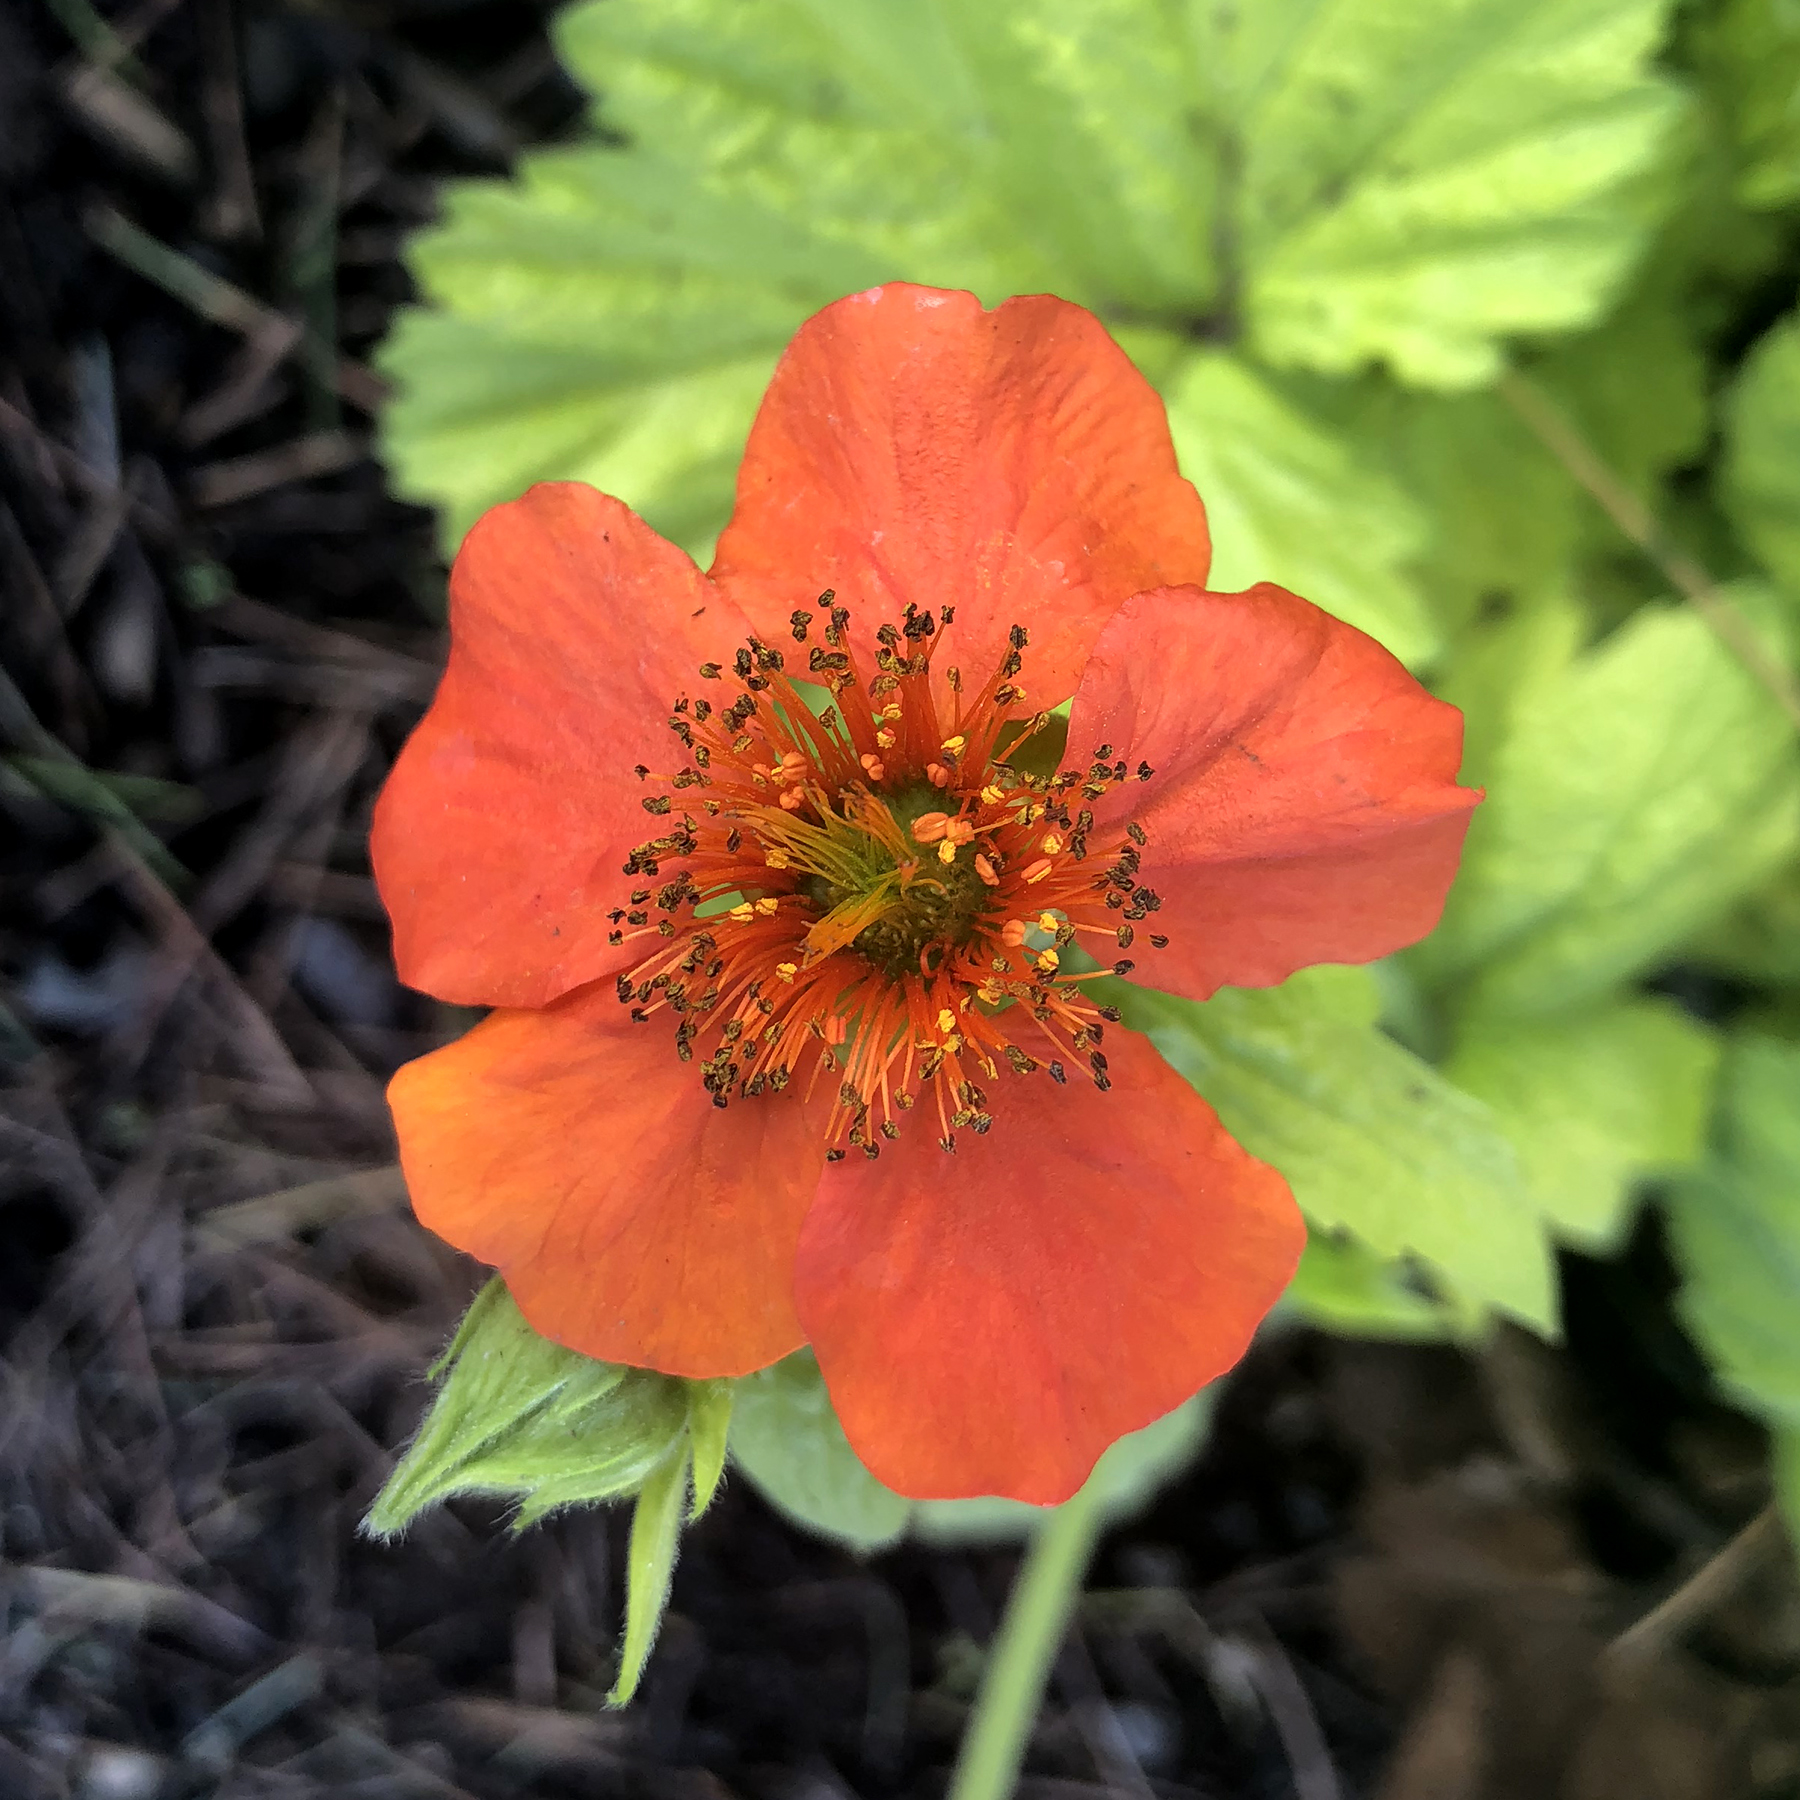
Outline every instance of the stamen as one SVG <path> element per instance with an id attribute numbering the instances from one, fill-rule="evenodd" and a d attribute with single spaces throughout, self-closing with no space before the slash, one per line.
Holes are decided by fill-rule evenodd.
<path id="1" fill-rule="evenodd" d="M 674 1019 L 676 1056 L 694 1063 L 715 1106 L 783 1091 L 794 1077 L 830 1096 L 831 1160 L 848 1144 L 874 1156 L 927 1089 L 944 1148 L 963 1130 L 985 1135 L 995 1117 L 981 1082 L 1044 1072 L 1064 1083 L 1065 1057 L 1080 1059 L 1100 1089 L 1111 1085 L 1100 1036 L 1118 1010 L 1089 1003 L 1082 983 L 1135 966 L 1119 956 L 1086 973 L 1062 966 L 1081 932 L 1129 948 L 1133 924 L 1162 905 L 1139 871 L 1147 835 L 1135 823 L 1097 843 L 1091 804 L 1128 778 L 1129 762 L 1101 744 L 1086 768 L 1033 777 L 1000 759 L 1049 723 L 1048 712 L 1024 716 L 1020 675 L 1028 634 L 1015 626 L 1002 662 L 972 694 L 959 671 L 933 669 L 954 613 L 913 608 L 875 632 L 874 669 L 848 629 L 851 614 L 830 590 L 788 618 L 794 642 L 808 644 L 807 673 L 830 689 L 833 702 L 816 716 L 785 671 L 782 653 L 753 636 L 727 663 L 702 664 L 701 678 L 737 684 L 727 704 L 677 699 L 667 721 L 691 759 L 671 774 L 634 773 L 665 789 L 642 800 L 665 831 L 632 850 L 625 874 L 660 879 L 611 913 L 611 942 L 645 940 L 648 953 L 616 986 L 634 1020 Z M 677 813 L 674 792 L 699 813 Z"/>

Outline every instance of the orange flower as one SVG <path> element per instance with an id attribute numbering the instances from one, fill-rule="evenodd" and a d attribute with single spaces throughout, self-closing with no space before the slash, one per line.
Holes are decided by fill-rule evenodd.
<path id="1" fill-rule="evenodd" d="M 1420 937 L 1437 919 L 1476 795 L 1455 785 L 1462 723 L 1372 640 L 1277 587 L 1209 594 L 1206 519 L 1176 464 L 1161 403 L 1091 315 L 1050 297 L 1015 299 L 988 313 L 970 295 L 894 285 L 837 302 L 804 326 L 779 365 L 748 444 L 735 513 L 707 576 L 617 502 L 579 484 L 540 485 L 474 527 L 451 576 L 451 657 L 435 703 L 402 754 L 375 815 L 374 857 L 404 979 L 447 1000 L 498 1009 L 460 1041 L 402 1069 L 390 1090 L 406 1175 L 422 1221 L 499 1270 L 539 1331 L 593 1357 L 695 1377 L 744 1374 L 811 1342 L 850 1440 L 875 1475 L 906 1495 L 1066 1499 L 1111 1440 L 1160 1416 L 1232 1364 L 1293 1271 L 1304 1231 L 1284 1181 L 1233 1143 L 1203 1100 L 1089 993 L 1073 949 L 1178 995 L 1277 982 L 1308 963 L 1374 959 Z M 1029 774 L 1030 745 L 1074 699 L 1062 772 Z"/>

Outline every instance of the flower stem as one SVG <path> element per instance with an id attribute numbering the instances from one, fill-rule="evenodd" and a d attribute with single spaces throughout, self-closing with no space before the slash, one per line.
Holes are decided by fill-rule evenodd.
<path id="1" fill-rule="evenodd" d="M 1014 1789 L 1028 1738 L 1039 1711 L 1050 1668 L 1061 1643 L 1103 1522 L 1099 1482 L 1092 1479 L 1066 1503 L 1051 1513 L 1030 1541 L 988 1658 L 946 1800 L 1008 1800 Z"/>

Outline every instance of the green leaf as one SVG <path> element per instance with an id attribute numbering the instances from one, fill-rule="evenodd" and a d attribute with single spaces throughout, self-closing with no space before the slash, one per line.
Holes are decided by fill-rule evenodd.
<path id="1" fill-rule="evenodd" d="M 780 1513 L 807 1529 L 860 1550 L 873 1550 L 896 1541 L 904 1530 L 912 1504 L 877 1481 L 856 1456 L 842 1430 L 811 1351 L 802 1349 L 773 1366 L 739 1380 L 730 1441 L 731 1460 Z"/>
<path id="2" fill-rule="evenodd" d="M 1549 1249 L 1510 1148 L 1489 1111 L 1375 1028 L 1379 998 L 1368 970 L 1320 966 L 1269 990 L 1224 990 L 1203 1005 L 1109 981 L 1108 998 L 1211 1103 L 1234 1138 L 1285 1175 L 1310 1222 L 1329 1231 L 1348 1231 L 1386 1260 L 1417 1256 L 1461 1299 L 1499 1309 L 1543 1330 L 1555 1329 L 1556 1307 Z"/>
<path id="3" fill-rule="evenodd" d="M 1672 1246 L 1682 1279 L 1680 1313 L 1726 1387 L 1781 1433 L 1800 1432 L 1800 1045 L 1748 1033 L 1729 1045 L 1721 1081 L 1721 1099 L 1710 1158 L 1700 1169 L 1674 1185 L 1667 1201 Z M 1791 1505 L 1796 1491 L 1790 1450 L 1786 1491 Z"/>
<path id="4" fill-rule="evenodd" d="M 1477 811 L 1442 924 L 1408 959 L 1426 982 L 1460 989 L 1467 1004 L 1491 1014 L 1529 1015 L 1577 1008 L 1651 965 L 1773 871 L 1795 845 L 1800 797 L 1793 732 L 1774 699 L 1692 612 L 1653 607 L 1635 616 L 1613 636 L 1519 698 L 1508 737 L 1494 760 L 1488 798 Z M 1759 597 L 1741 588 L 1733 596 L 1749 608 Z"/>
<path id="5" fill-rule="evenodd" d="M 690 1456 L 685 1442 L 667 1455 L 648 1475 L 638 1493 L 634 1508 L 628 1546 L 626 1620 L 617 1679 L 607 1697 L 609 1705 L 624 1706 L 634 1697 L 666 1612 L 683 1520 L 688 1511 Z"/>
<path id="6" fill-rule="evenodd" d="M 1776 1499 L 1783 1512 L 1791 1540 L 1796 1545 L 1800 1545 L 1800 1429 L 1777 1429 L 1773 1436 L 1773 1457 Z"/>
<path id="7" fill-rule="evenodd" d="M 1264 579 L 1283 585 L 1374 636 L 1410 665 L 1428 661 L 1440 647 L 1437 630 L 1407 565 L 1422 547 L 1426 526 L 1417 508 L 1393 482 L 1368 466 L 1351 445 L 1292 405 L 1245 362 L 1221 351 L 1192 354 L 1164 381 L 1170 424 L 1182 470 L 1204 496 L 1215 549 L 1210 586 L 1232 592 Z"/>
<path id="8" fill-rule="evenodd" d="M 1142 1510 L 1165 1484 L 1184 1471 L 1201 1449 L 1210 1420 L 1212 1396 L 1209 1388 L 1149 1425 L 1116 1441 L 1101 1457 L 1089 1481 L 1098 1484 L 1097 1500 L 1108 1522 L 1126 1519 Z M 942 1546 L 1014 1541 L 1037 1529 L 1057 1509 L 996 1497 L 918 1502 L 912 1511 L 911 1530 L 921 1540 Z"/>
<path id="9" fill-rule="evenodd" d="M 425 1422 L 369 1512 L 365 1528 L 378 1539 L 396 1537 L 425 1507 L 458 1494 L 497 1494 L 517 1501 L 520 1529 L 562 1506 L 596 1502 L 632 1493 L 685 1436 L 688 1414 L 687 1385 L 676 1378 L 600 1363 L 541 1338 L 526 1322 L 499 1277 L 493 1278 L 476 1299 L 433 1373 L 442 1383 Z"/>
<path id="10" fill-rule="evenodd" d="M 1283 1302 L 1311 1323 L 1338 1334 L 1401 1341 L 1435 1341 L 1459 1335 L 1460 1321 L 1407 1261 L 1383 1258 L 1352 1236 L 1313 1231 Z"/>
<path id="11" fill-rule="evenodd" d="M 1693 10 L 1691 33 L 1693 59 L 1706 80 L 1708 96 L 1729 139 L 1733 153 L 1736 198 L 1754 208 L 1780 207 L 1800 197 L 1800 82 L 1800 9 L 1790 0 L 1715 0 L 1715 4 Z"/>
<path id="12" fill-rule="evenodd" d="M 1732 518 L 1761 562 L 1795 601 L 1800 601 L 1800 314 L 1793 314 L 1763 337 L 1746 360 L 1725 402 L 1726 453 L 1721 476 L 1721 496 Z"/>
<path id="13" fill-rule="evenodd" d="M 1681 107 L 1672 88 L 1647 72 L 1669 10 L 1655 0 L 1494 0 L 1423 6 L 1380 0 L 1288 0 L 1253 7 L 1194 9 L 1199 64 L 1212 74 L 1217 126 L 1237 160 L 1245 306 L 1253 345 L 1272 361 L 1340 373 L 1380 359 L 1410 383 L 1449 388 L 1479 385 L 1499 372 L 1504 334 L 1576 328 L 1597 318 L 1643 243 L 1656 204 L 1643 184 Z"/>
<path id="14" fill-rule="evenodd" d="M 614 140 L 527 156 L 515 182 L 453 185 L 441 224 L 418 240 L 413 265 L 434 310 L 408 312 L 381 357 L 402 391 L 384 420 L 387 456 L 408 491 L 444 506 L 452 542 L 482 509 L 543 476 L 582 477 L 614 492 L 701 553 L 727 512 L 733 471 L 756 400 L 781 347 L 807 313 L 841 295 L 893 277 L 973 289 L 992 303 L 1012 292 L 1054 291 L 1124 325 L 1239 338 L 1272 362 L 1337 372 L 1384 360 L 1410 381 L 1468 386 L 1496 373 L 1507 334 L 1577 328 L 1599 316 L 1647 236 L 1649 181 L 1681 102 L 1649 68 L 1668 0 L 1471 0 L 1430 8 L 1389 0 L 1265 0 L 1253 9 L 1146 0 L 981 0 L 896 6 L 889 0 L 592 0 L 561 15 L 558 36 L 570 68 L 596 92 Z"/>
<path id="15" fill-rule="evenodd" d="M 1789 863 L 1769 882 L 1682 947 L 1681 957 L 1744 981 L 1784 986 L 1800 986 L 1800 862 Z"/>
<path id="16" fill-rule="evenodd" d="M 1549 1021 L 1475 1022 L 1445 1065 L 1446 1076 L 1489 1105 L 1515 1146 L 1534 1200 L 1560 1238 L 1592 1252 L 1613 1249 L 1627 1224 L 1635 1181 L 1694 1163 L 1702 1153 L 1719 1055 L 1717 1036 L 1671 1003 L 1654 997 L 1611 1001 Z"/>
<path id="17" fill-rule="evenodd" d="M 887 1547 L 910 1528 L 929 1542 L 1008 1542 L 1027 1533 L 1053 1510 L 1002 1498 L 914 1502 L 885 1487 L 859 1461 L 843 1432 L 811 1350 L 803 1350 L 739 1382 L 731 1439 L 732 1461 L 780 1514 L 806 1529 L 862 1552 Z M 1120 1518 L 1142 1508 L 1157 1488 L 1187 1465 L 1203 1440 L 1211 1399 L 1204 1394 L 1109 1447 L 1095 1469 L 1107 1515 Z"/>

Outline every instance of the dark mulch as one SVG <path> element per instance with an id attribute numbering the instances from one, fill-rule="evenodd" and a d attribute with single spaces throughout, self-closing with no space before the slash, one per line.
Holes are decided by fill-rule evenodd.
<path id="1" fill-rule="evenodd" d="M 419 1377 L 479 1274 L 411 1224 L 393 1175 L 382 1080 L 457 1023 L 395 984 L 363 847 L 372 794 L 436 678 L 443 581 L 427 516 L 394 500 L 368 447 L 380 392 L 364 361 L 409 287 L 397 253 L 447 173 L 502 169 L 519 145 L 578 129 L 579 100 L 551 61 L 536 4 L 143 0 L 97 15 L 81 0 L 0 10 L 0 980 L 0 1501 L 0 1794 L 13 1797 L 747 1795 L 783 1800 L 938 1792 L 1011 1570 L 1010 1555 L 899 1551 L 864 1564 L 798 1536 L 737 1488 L 691 1536 L 646 1694 L 625 1716 L 603 1708 L 618 1609 L 619 1519 L 570 1516 L 514 1541 L 493 1512 L 455 1506 L 383 1550 L 354 1529 L 423 1403 Z M 1766 1502 L 1765 1446 L 1715 1401 L 1669 1315 L 1667 1266 L 1649 1229 L 1622 1264 L 1572 1266 L 1569 1349 L 1505 1337 L 1480 1359 L 1273 1332 L 1230 1389 L 1204 1464 L 1105 1547 L 1033 1747 L 1027 1793 L 1412 1800 L 1745 1800 L 1800 1796 L 1800 1603 L 1777 1548 L 1739 1543 L 1701 1606 L 1604 1647 L 1729 1540 Z"/>

